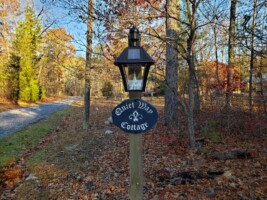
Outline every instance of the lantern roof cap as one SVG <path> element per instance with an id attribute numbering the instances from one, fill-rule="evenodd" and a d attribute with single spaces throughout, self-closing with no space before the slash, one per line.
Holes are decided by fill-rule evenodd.
<path id="1" fill-rule="evenodd" d="M 146 64 L 153 65 L 155 62 L 149 54 L 141 47 L 137 46 L 138 47 L 129 47 L 125 48 L 121 54 L 116 58 L 114 64 L 117 66 L 124 64 Z"/>

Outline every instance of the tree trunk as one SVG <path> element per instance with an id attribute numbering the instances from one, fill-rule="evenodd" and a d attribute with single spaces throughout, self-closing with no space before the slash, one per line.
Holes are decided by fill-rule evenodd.
<path id="1" fill-rule="evenodd" d="M 253 106 L 252 95 L 253 89 L 252 85 L 253 81 L 253 76 L 254 60 L 254 34 L 255 28 L 256 12 L 256 8 L 257 0 L 254 0 L 253 11 L 252 27 L 251 30 L 251 50 L 250 61 L 249 78 L 249 112 L 251 116 L 253 112 Z"/>
<path id="2" fill-rule="evenodd" d="M 223 160 L 240 159 L 249 159 L 253 157 L 251 153 L 252 152 L 250 152 L 246 150 L 233 150 L 235 151 L 226 152 L 212 153 L 209 157 L 212 159 L 219 160 Z"/>
<path id="3" fill-rule="evenodd" d="M 167 11 L 166 22 L 166 35 L 167 39 L 166 50 L 166 78 L 165 97 L 164 118 L 164 122 L 166 126 L 174 128 L 178 128 L 178 69 L 178 50 L 177 52 L 178 42 L 177 32 L 178 30 L 178 22 L 170 17 L 177 17 L 179 14 L 179 1 L 171 0 L 167 0 L 166 11 Z"/>
<path id="4" fill-rule="evenodd" d="M 217 82 L 215 98 L 216 98 L 216 115 L 219 116 L 220 114 L 220 102 L 219 104 L 220 100 L 219 102 L 220 94 L 220 88 L 221 90 L 220 86 L 221 84 L 220 80 L 219 75 L 218 53 L 217 35 L 217 20 L 215 15 L 214 27 L 213 25 L 214 39 L 215 52 L 216 66 L 216 76 Z M 214 12 L 216 15 L 216 9 L 215 7 Z M 215 6 L 216 8 L 216 5 Z"/>
<path id="5" fill-rule="evenodd" d="M 261 62 L 260 69 L 260 84 L 261 94 L 263 109 L 264 114 L 267 115 L 266 103 L 264 91 L 263 80 L 262 74 L 263 66 L 263 55 L 261 55 L 261 59 L 260 64 Z"/>
<path id="6" fill-rule="evenodd" d="M 195 149 L 195 139 L 193 110 L 194 108 L 194 92 L 195 72 L 195 59 L 194 48 L 196 36 L 196 13 L 199 2 L 187 0 L 187 4 L 188 18 L 190 24 L 189 37 L 187 40 L 187 55 L 186 59 L 188 64 L 189 70 L 188 92 L 189 96 L 188 103 L 188 108 L 187 119 L 188 123 L 189 139 L 190 146 Z"/>
<path id="7" fill-rule="evenodd" d="M 191 73 L 190 71 L 188 86 L 188 90 L 189 96 L 188 112 L 187 119 L 188 123 L 189 139 L 189 143 L 192 148 L 195 148 L 195 140 L 194 123 L 193 111 L 194 103 L 194 88 L 193 90 L 194 82 L 194 77 L 192 72 Z M 191 68 L 190 66 L 191 70 L 189 69 L 191 71 L 192 71 L 192 65 Z M 191 63 L 188 64 L 191 65 L 193 64 Z"/>
<path id="8" fill-rule="evenodd" d="M 234 65 L 234 60 L 235 54 L 234 50 L 235 36 L 235 30 L 236 12 L 236 8 L 237 0 L 231 0 L 230 17 L 229 33 L 228 50 L 228 56 L 227 75 L 227 81 L 226 96 L 226 100 L 225 105 L 227 116 L 227 127 L 229 132 L 230 126 L 230 122 L 231 102 L 232 91 L 233 73 L 232 73 Z"/>
<path id="9" fill-rule="evenodd" d="M 200 105 L 201 107 L 200 103 L 199 90 L 199 85 L 196 73 L 195 62 L 196 64 L 196 58 L 195 43 L 193 43 L 192 46 L 192 51 L 193 61 L 193 65 L 192 65 L 194 68 L 193 72 L 194 74 L 194 111 L 195 113 L 199 113 L 200 111 Z M 196 22 L 195 23 L 196 25 Z"/>
<path id="10" fill-rule="evenodd" d="M 193 71 L 192 69 L 193 77 L 193 88 L 194 98 L 194 102 L 193 107 L 194 105 L 194 109 L 193 109 L 195 113 L 199 113 L 200 111 L 200 103 L 199 90 L 199 86 L 196 73 L 196 65 L 195 67 L 196 60 L 196 56 L 195 41 L 193 41 L 191 45 L 192 45 L 191 49 L 192 53 L 192 63 Z M 197 31 L 196 30 L 196 20 L 195 13 L 192 13 L 188 7 L 188 12 L 190 12 L 190 15 L 187 15 L 191 17 L 192 18 L 188 20 L 194 20 L 194 23 L 191 23 L 191 30 L 194 30 L 194 37 L 191 38 L 196 38 Z M 196 3 L 197 4 L 195 0 L 192 5 L 193 9 L 192 7 L 193 12 L 195 11 L 196 13 L 196 7 Z"/>
<path id="11" fill-rule="evenodd" d="M 84 97 L 84 108 L 83 127 L 84 129 L 88 129 L 89 128 L 90 108 L 90 71 L 91 65 L 92 45 L 92 40 L 93 24 L 94 4 L 94 0 L 89 0 L 88 3 L 88 12 L 87 31 L 87 36 L 86 51 L 86 55 L 85 74 L 85 78 Z"/>

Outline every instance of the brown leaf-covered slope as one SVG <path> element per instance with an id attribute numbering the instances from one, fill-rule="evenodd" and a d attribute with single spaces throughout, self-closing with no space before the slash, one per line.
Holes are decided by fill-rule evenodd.
<path id="1" fill-rule="evenodd" d="M 0 183 L 5 188 L 1 188 L 2 194 L 1 199 L 104 199 L 117 200 L 129 199 L 128 193 L 129 189 L 129 136 L 113 126 L 104 123 L 110 117 L 112 108 L 118 103 L 112 100 L 99 100 L 92 102 L 91 128 L 87 131 L 82 129 L 82 107 L 75 108 L 75 112 L 64 118 L 57 128 L 49 134 L 49 141 L 46 137 L 43 142 L 17 164 L 11 166 L 0 173 L 1 178 L 5 177 L 5 181 Z M 181 131 L 171 131 L 163 127 L 161 117 L 155 128 L 143 135 L 144 179 L 144 199 L 148 200 L 195 199 L 267 199 L 267 149 L 266 132 L 249 131 L 233 129 L 233 133 L 227 134 L 219 130 L 221 138 L 219 142 L 213 142 L 208 138 L 201 139 L 202 145 L 201 152 L 196 154 L 195 150 L 189 148 L 186 128 L 186 124 L 182 124 Z M 250 158 L 216 159 L 212 157 L 218 153 L 233 152 L 237 150 L 249 152 Z M 162 118 L 162 104 L 153 99 L 152 103 L 157 106 Z M 114 134 L 105 135 L 105 130 L 113 130 Z M 38 162 L 32 163 L 36 155 L 40 155 Z M 205 121 L 205 116 L 199 119 Z M 248 118 L 238 115 L 246 120 Z"/>

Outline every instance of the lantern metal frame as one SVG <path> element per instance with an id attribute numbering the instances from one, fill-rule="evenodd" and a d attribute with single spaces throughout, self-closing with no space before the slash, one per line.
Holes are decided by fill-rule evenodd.
<path id="1" fill-rule="evenodd" d="M 124 49 L 120 55 L 116 58 L 114 64 L 119 67 L 120 72 L 122 77 L 124 88 L 126 92 L 140 92 L 145 91 L 148 76 L 149 72 L 150 66 L 154 64 L 155 62 L 147 52 L 141 47 L 140 46 L 140 36 L 139 31 L 134 25 L 130 30 L 128 37 L 129 39 L 129 43 L 128 47 Z M 135 68 L 140 71 L 143 66 L 142 87 L 139 89 L 135 89 L 137 88 L 132 89 L 128 87 L 128 81 L 127 76 L 125 68 L 128 67 Z"/>

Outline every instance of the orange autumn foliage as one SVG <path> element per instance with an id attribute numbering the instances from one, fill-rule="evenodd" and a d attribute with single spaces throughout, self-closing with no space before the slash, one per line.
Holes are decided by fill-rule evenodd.
<path id="1" fill-rule="evenodd" d="M 215 61 L 211 61 L 206 63 L 205 63 L 202 68 L 205 73 L 205 83 L 204 83 L 207 90 L 219 89 L 220 90 L 226 91 L 227 85 L 227 65 L 223 63 L 219 62 L 216 64 L 216 62 Z M 241 83 L 240 77 L 240 74 L 238 70 L 237 70 L 235 66 L 230 66 L 230 70 L 233 78 L 230 86 L 232 91 L 236 91 L 240 90 L 240 89 L 245 86 Z M 218 76 L 217 73 L 217 64 L 218 64 Z"/>

